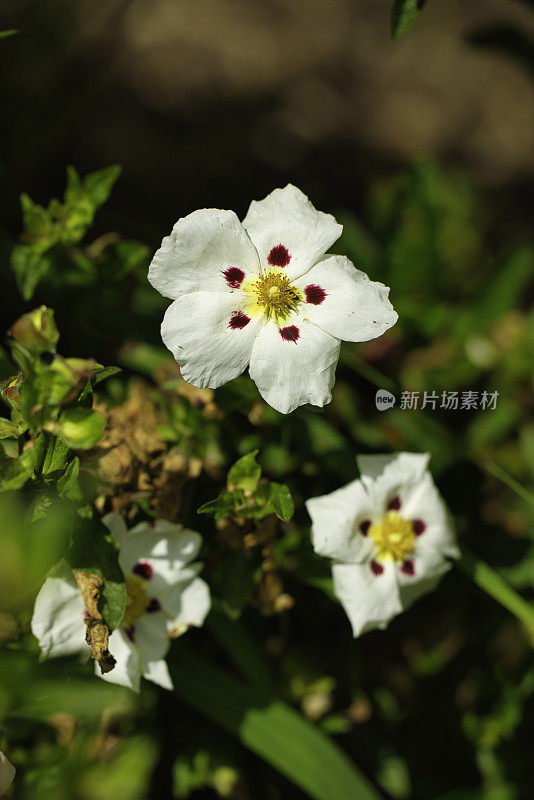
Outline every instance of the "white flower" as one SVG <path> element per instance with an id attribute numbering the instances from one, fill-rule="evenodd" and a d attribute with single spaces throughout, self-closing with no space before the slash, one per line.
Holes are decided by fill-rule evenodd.
<path id="1" fill-rule="evenodd" d="M 14 778 L 15 774 L 15 767 L 9 761 L 4 754 L 0 750 L 0 795 L 6 793 Z"/>
<path id="2" fill-rule="evenodd" d="M 198 576 L 202 564 L 192 562 L 201 547 L 201 535 L 176 524 L 158 519 L 152 526 L 144 521 L 129 531 L 123 519 L 119 514 L 108 514 L 103 520 L 119 543 L 119 562 L 125 576 L 128 599 L 126 611 L 121 627 L 111 633 L 108 648 L 117 661 L 113 671 L 103 674 L 95 663 L 95 672 L 105 680 L 139 690 L 141 676 L 167 689 L 172 689 L 173 685 L 164 659 L 169 647 L 169 637 L 180 635 L 190 626 L 201 626 L 210 608 L 210 597 L 208 585 Z M 32 631 L 39 641 L 44 658 L 80 653 L 87 655 L 85 616 L 84 604 L 73 573 L 67 562 L 62 559 L 50 573 L 36 600 L 32 622 Z"/>
<path id="3" fill-rule="evenodd" d="M 343 230 L 332 215 L 317 211 L 305 195 L 293 185 L 272 191 L 263 201 L 253 201 L 242 224 L 232 210 L 200 209 L 179 220 L 154 256 L 147 278 L 161 294 L 175 301 L 168 308 L 161 327 L 162 338 L 180 366 L 184 379 L 195 386 L 216 388 L 240 375 L 248 367 L 262 397 L 279 412 L 288 413 L 304 403 L 322 406 L 330 401 L 341 340 L 360 342 L 378 337 L 396 322 L 397 316 L 388 299 L 389 288 L 371 280 L 344 256 L 324 255 Z"/>
<path id="4" fill-rule="evenodd" d="M 433 589 L 450 566 L 447 557 L 459 558 L 454 531 L 446 508 L 427 469 L 429 454 L 398 453 L 393 455 L 361 456 L 357 459 L 361 477 L 328 495 L 307 500 L 306 505 L 312 520 L 313 545 L 316 552 L 334 559 L 332 567 L 335 592 L 349 617 L 355 636 L 374 628 L 385 628 L 391 619 L 413 603 L 417 598 Z"/>

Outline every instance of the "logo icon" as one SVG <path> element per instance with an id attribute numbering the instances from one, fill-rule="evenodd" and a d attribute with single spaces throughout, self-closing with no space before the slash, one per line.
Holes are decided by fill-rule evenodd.
<path id="1" fill-rule="evenodd" d="M 393 407 L 395 405 L 396 399 L 394 395 L 388 391 L 383 389 L 379 389 L 376 393 L 375 398 L 375 404 L 377 409 L 383 411 Z"/>

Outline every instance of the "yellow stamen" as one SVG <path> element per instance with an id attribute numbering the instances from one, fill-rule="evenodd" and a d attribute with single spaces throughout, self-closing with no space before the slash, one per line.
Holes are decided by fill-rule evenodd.
<path id="1" fill-rule="evenodd" d="M 290 282 L 287 276 L 280 272 L 273 270 L 260 276 L 250 284 L 248 291 L 253 293 L 255 302 L 268 318 L 273 318 L 277 321 L 286 319 L 298 306 L 303 300 L 301 293 Z"/>
<path id="2" fill-rule="evenodd" d="M 390 558 L 397 562 L 402 562 L 414 550 L 416 538 L 411 521 L 403 519 L 394 511 L 389 511 L 380 523 L 374 523 L 369 530 L 369 535 L 373 540 L 377 548 L 376 559 L 380 561 Z"/>
<path id="3" fill-rule="evenodd" d="M 144 615 L 149 605 L 149 599 L 146 592 L 143 579 L 136 576 L 127 576 L 125 580 L 127 595 L 126 609 L 124 618 L 122 624 L 125 627 L 129 627 L 138 619 Z"/>

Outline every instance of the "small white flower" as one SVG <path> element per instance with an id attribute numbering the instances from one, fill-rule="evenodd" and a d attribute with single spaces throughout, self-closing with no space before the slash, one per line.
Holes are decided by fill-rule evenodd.
<path id="1" fill-rule="evenodd" d="M 128 599 L 126 611 L 121 627 L 111 633 L 108 648 L 117 661 L 114 669 L 104 675 L 96 663 L 95 672 L 105 680 L 139 690 L 141 676 L 167 689 L 173 689 L 173 684 L 164 659 L 169 647 L 169 636 L 180 635 L 188 626 L 201 626 L 210 608 L 210 595 L 208 585 L 198 577 L 202 564 L 192 562 L 201 547 L 201 535 L 176 524 L 158 519 L 152 526 L 144 521 L 129 531 L 123 518 L 117 514 L 108 514 L 103 520 L 120 545 L 119 562 L 125 576 Z M 36 600 L 32 622 L 32 631 L 39 641 L 44 658 L 78 654 L 89 655 L 85 640 L 85 609 L 73 572 L 66 561 L 62 560 L 51 571 Z"/>
<path id="2" fill-rule="evenodd" d="M 427 468 L 429 454 L 398 453 L 393 455 L 361 456 L 357 459 L 361 477 L 331 494 L 307 500 L 306 505 L 312 520 L 312 535 L 315 552 L 334 559 L 332 566 L 334 589 L 350 620 L 355 636 L 374 628 L 385 628 L 392 618 L 401 612 L 422 595 L 432 590 L 450 566 L 446 558 L 460 558 L 448 512 Z"/>
<path id="3" fill-rule="evenodd" d="M 304 403 L 322 406 L 330 401 L 341 340 L 360 342 L 378 337 L 394 324 L 398 318 L 388 299 L 389 288 L 371 280 L 344 256 L 324 255 L 343 231 L 332 215 L 317 211 L 305 195 L 293 185 L 272 191 L 263 201 L 253 201 L 242 224 L 232 210 L 200 209 L 179 220 L 154 256 L 147 278 L 161 294 L 175 301 L 168 308 L 161 327 L 162 339 L 180 365 L 183 378 L 194 386 L 216 388 L 240 375 L 248 367 L 262 397 L 279 412 L 288 413 Z"/>
<path id="4" fill-rule="evenodd" d="M 0 796 L 7 792 L 15 776 L 15 767 L 9 761 L 4 754 L 0 750 Z"/>

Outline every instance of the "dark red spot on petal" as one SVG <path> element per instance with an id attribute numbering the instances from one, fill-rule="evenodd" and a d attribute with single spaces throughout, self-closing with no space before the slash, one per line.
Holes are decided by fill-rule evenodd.
<path id="1" fill-rule="evenodd" d="M 289 264 L 291 257 L 287 249 L 284 245 L 280 244 L 272 248 L 267 258 L 269 265 L 281 267 L 285 267 Z"/>
<path id="2" fill-rule="evenodd" d="M 418 536 L 422 534 L 426 529 L 426 524 L 423 520 L 419 519 L 417 519 L 412 521 L 412 526 L 414 533 Z"/>
<path id="3" fill-rule="evenodd" d="M 250 318 L 244 312 L 238 311 L 234 312 L 229 322 L 229 327 L 233 329 L 242 329 L 250 322 Z"/>
<path id="4" fill-rule="evenodd" d="M 154 598 L 150 599 L 150 600 L 146 610 L 147 613 L 155 613 L 161 611 L 161 604 L 158 599 Z"/>
<path id="5" fill-rule="evenodd" d="M 240 269 L 235 267 L 231 267 L 224 271 L 223 272 L 224 275 L 228 284 L 232 288 L 239 288 L 246 274 Z"/>
<path id="6" fill-rule="evenodd" d="M 326 292 L 318 285 L 312 285 L 305 287 L 306 302 L 312 304 L 317 305 L 321 304 L 324 300 L 326 296 Z"/>
<path id="7" fill-rule="evenodd" d="M 377 576 L 382 574 L 384 571 L 384 567 L 376 561 L 372 560 L 370 563 L 370 567 L 373 574 Z"/>
<path id="8" fill-rule="evenodd" d="M 135 628 L 132 624 L 132 626 L 126 627 L 123 628 L 125 634 L 128 639 L 133 643 L 135 642 Z"/>
<path id="9" fill-rule="evenodd" d="M 299 328 L 295 326 L 288 326 L 280 329 L 280 334 L 284 340 L 288 341 L 292 341 L 296 343 L 300 335 Z"/>
<path id="10" fill-rule="evenodd" d="M 398 511 L 401 507 L 401 501 L 399 495 L 396 495 L 390 499 L 387 506 L 388 510 L 393 511 Z"/>
<path id="11" fill-rule="evenodd" d="M 409 576 L 414 576 L 415 572 L 414 562 L 410 559 L 406 560 L 405 560 L 401 566 L 401 571 L 405 574 Z"/>
<path id="12" fill-rule="evenodd" d="M 363 520 L 359 525 L 359 529 L 363 536 L 367 536 L 369 528 L 371 524 L 371 520 Z"/>
<path id="13" fill-rule="evenodd" d="M 145 561 L 139 561 L 133 566 L 132 571 L 133 573 L 146 580 L 150 580 L 152 577 L 154 571 L 152 566 L 149 562 Z"/>

